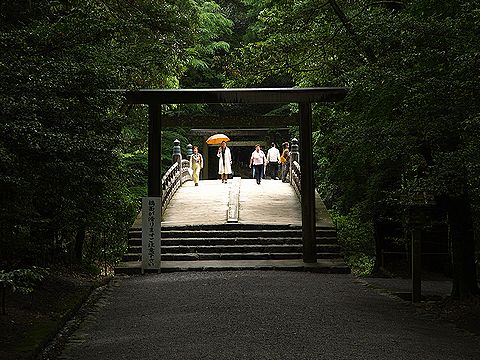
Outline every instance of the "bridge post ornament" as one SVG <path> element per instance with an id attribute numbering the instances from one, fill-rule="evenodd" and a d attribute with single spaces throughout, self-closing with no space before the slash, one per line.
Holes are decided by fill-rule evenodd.
<path id="1" fill-rule="evenodd" d="M 182 158 L 180 145 L 180 141 L 177 139 L 172 143 L 174 144 L 173 148 L 172 163 L 173 164 L 176 162 L 178 162 L 180 167 L 179 169 L 181 169 L 181 162 Z"/>
<path id="2" fill-rule="evenodd" d="M 174 144 L 173 149 L 173 155 L 174 157 L 180 155 L 181 155 L 180 142 L 178 139 L 175 139 L 173 143 Z"/>
<path id="3" fill-rule="evenodd" d="M 292 161 L 299 161 L 299 144 L 298 139 L 294 138 L 291 141 L 291 157 Z"/>
<path id="4" fill-rule="evenodd" d="M 193 154 L 193 148 L 192 144 L 188 143 L 190 144 L 187 144 L 187 159 L 190 160 L 190 158 Z"/>
<path id="5" fill-rule="evenodd" d="M 294 138 L 292 139 L 291 140 L 290 154 L 290 158 L 289 177 L 291 183 L 292 181 L 292 174 L 293 168 L 292 164 L 294 161 L 299 162 L 299 156 L 300 158 L 299 149 L 299 144 L 298 139 Z"/>

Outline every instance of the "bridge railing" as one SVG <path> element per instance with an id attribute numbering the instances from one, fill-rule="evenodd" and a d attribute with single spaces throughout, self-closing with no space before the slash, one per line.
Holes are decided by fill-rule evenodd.
<path id="1" fill-rule="evenodd" d="M 182 165 L 181 176 L 181 182 L 182 184 L 186 182 L 187 181 L 192 180 L 192 177 L 190 171 L 190 164 L 189 160 L 187 160 L 183 159 L 181 165 Z"/>
<path id="2" fill-rule="evenodd" d="M 301 199 L 301 175 L 300 164 L 296 161 L 292 161 L 290 167 L 291 171 L 290 178 L 290 183 L 292 187 L 293 187 L 298 198 Z"/>
<path id="3" fill-rule="evenodd" d="M 301 201 L 301 170 L 299 162 L 300 157 L 299 150 L 299 144 L 297 139 L 293 138 L 291 141 L 290 154 L 289 180 L 289 181 L 295 192 L 299 200 Z"/>
<path id="4" fill-rule="evenodd" d="M 181 162 L 174 162 L 172 166 L 168 169 L 162 178 L 161 182 L 162 186 L 162 213 L 164 212 L 168 205 L 170 201 L 180 186 L 187 181 L 191 180 L 191 176 L 188 170 L 189 168 L 189 160 L 181 160 Z"/>

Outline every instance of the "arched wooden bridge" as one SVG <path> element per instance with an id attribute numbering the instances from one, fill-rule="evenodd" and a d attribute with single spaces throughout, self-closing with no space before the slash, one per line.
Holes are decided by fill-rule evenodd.
<path id="1" fill-rule="evenodd" d="M 302 259 L 302 215 L 300 197 L 300 168 L 297 162 L 292 163 L 289 183 L 283 183 L 279 180 L 264 179 L 259 186 L 253 179 L 233 178 L 225 184 L 218 180 L 201 180 L 198 187 L 193 185 L 188 172 L 188 160 L 178 160 L 167 172 L 162 180 L 162 194 L 161 271 L 197 270 L 272 269 L 309 270 L 323 272 L 350 272 L 343 261 L 341 250 L 336 241 L 336 231 L 321 199 L 316 195 L 316 263 L 304 263 Z M 116 269 L 117 273 L 141 273 L 142 240 L 141 235 L 141 221 L 139 217 L 129 233 L 128 251 L 124 256 L 124 260 Z"/>

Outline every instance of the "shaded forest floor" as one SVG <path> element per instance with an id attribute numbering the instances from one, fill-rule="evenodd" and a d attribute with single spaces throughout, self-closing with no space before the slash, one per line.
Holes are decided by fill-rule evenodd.
<path id="1" fill-rule="evenodd" d="M 106 283 L 109 278 L 99 278 L 77 270 L 55 269 L 30 295 L 24 295 L 8 292 L 6 300 L 6 315 L 0 315 L 0 359 L 23 360 L 38 356 L 42 350 L 63 326 L 65 322 L 74 316 L 93 290 L 97 287 Z M 427 313 L 437 319 L 452 322 L 458 327 L 480 336 L 480 297 L 474 297 L 463 300 L 456 300 L 449 297 L 437 297 L 420 303 L 416 305 L 418 310 Z M 379 289 L 378 284 L 372 287 Z"/>
<path id="2" fill-rule="evenodd" d="M 50 274 L 42 283 L 38 285 L 32 293 L 25 295 L 6 290 L 6 315 L 0 315 L 0 359 L 8 359 L 12 360 L 31 359 L 37 356 L 47 344 L 76 312 L 88 297 L 92 290 L 106 282 L 107 278 L 93 276 L 78 269 L 51 269 Z"/>
<path id="3" fill-rule="evenodd" d="M 452 288 L 452 280 L 444 275 L 432 272 L 423 271 L 422 276 L 422 301 L 415 304 L 416 308 L 432 316 L 437 319 L 447 321 L 453 323 L 458 328 L 466 330 L 480 337 L 480 296 L 473 296 L 463 299 L 455 299 L 450 296 Z M 393 273 L 388 271 L 381 272 L 362 279 L 369 287 L 399 298 L 407 302 L 411 302 L 411 279 L 407 272 L 397 271 Z"/>
<path id="4" fill-rule="evenodd" d="M 444 320 L 454 323 L 456 327 L 470 332 L 480 337 L 480 296 L 473 296 L 469 298 L 460 300 L 448 297 L 439 301 L 431 301 L 423 302 L 417 305 L 426 312 L 433 315 L 438 318 Z"/>

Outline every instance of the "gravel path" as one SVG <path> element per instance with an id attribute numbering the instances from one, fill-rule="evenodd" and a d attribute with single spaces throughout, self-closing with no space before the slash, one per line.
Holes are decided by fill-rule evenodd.
<path id="1" fill-rule="evenodd" d="M 90 317 L 70 339 L 62 355 L 61 359 L 244 359 L 474 359 L 480 359 L 480 338 L 455 329 L 452 325 L 432 319 L 405 302 L 379 294 L 350 275 L 335 275 L 295 272 L 257 271 L 234 272 L 203 272 L 177 273 L 132 277 L 117 281 Z"/>

